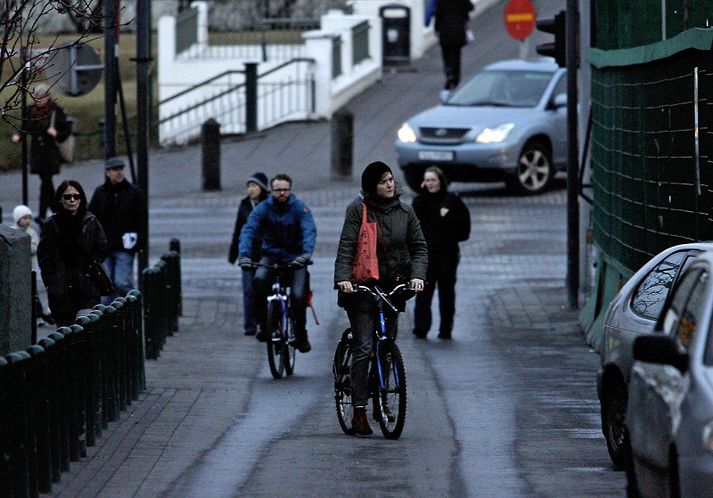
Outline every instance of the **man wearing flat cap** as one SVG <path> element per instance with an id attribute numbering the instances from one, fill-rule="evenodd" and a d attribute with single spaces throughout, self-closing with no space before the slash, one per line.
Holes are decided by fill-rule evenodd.
<path id="1" fill-rule="evenodd" d="M 125 162 L 120 157 L 111 157 L 104 163 L 105 183 L 96 188 L 89 204 L 88 208 L 99 220 L 105 231 L 111 252 L 103 263 L 104 268 L 116 287 L 116 295 L 124 295 L 134 287 L 133 273 L 135 254 L 146 246 L 146 237 L 143 226 L 147 213 L 146 201 L 143 192 L 124 177 Z M 115 296 L 108 296 L 102 300 L 106 303 L 111 302 Z"/>

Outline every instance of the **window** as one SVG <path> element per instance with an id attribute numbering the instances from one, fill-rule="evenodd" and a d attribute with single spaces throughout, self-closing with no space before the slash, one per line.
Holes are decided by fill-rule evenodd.
<path id="1" fill-rule="evenodd" d="M 690 272 L 694 274 L 690 280 L 692 280 L 692 287 L 688 295 L 685 306 L 681 309 L 680 318 L 674 334 L 677 344 L 680 350 L 687 353 L 692 342 L 703 311 L 704 297 L 706 289 L 706 282 L 709 275 L 705 270 Z"/>
<path id="2" fill-rule="evenodd" d="M 642 281 L 634 292 L 631 303 L 632 310 L 639 315 L 652 320 L 656 320 L 660 313 L 666 298 L 679 271 L 687 251 L 678 251 L 668 256 L 653 269 Z"/>

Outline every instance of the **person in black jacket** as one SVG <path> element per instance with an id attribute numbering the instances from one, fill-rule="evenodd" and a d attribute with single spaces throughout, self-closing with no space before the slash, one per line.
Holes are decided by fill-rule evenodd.
<path id="1" fill-rule="evenodd" d="M 435 29 L 438 34 L 441 49 L 446 80 L 444 89 L 449 91 L 457 87 L 460 82 L 461 70 L 461 49 L 467 43 L 466 34 L 466 24 L 469 19 L 469 12 L 473 10 L 473 6 L 470 0 L 436 0 L 435 11 Z"/>
<path id="2" fill-rule="evenodd" d="M 105 182 L 95 189 L 88 208 L 99 220 L 104 228 L 109 243 L 110 253 L 102 265 L 115 287 L 115 295 L 104 297 L 104 304 L 110 303 L 116 295 L 124 295 L 135 286 L 133 276 L 135 254 L 144 248 L 147 242 L 144 227 L 147 211 L 146 201 L 142 191 L 124 178 L 124 161 L 118 157 L 112 157 L 105 162 Z"/>
<path id="3" fill-rule="evenodd" d="M 64 142 L 72 131 L 63 109 L 52 99 L 48 85 L 41 83 L 35 87 L 32 95 L 35 102 L 27 111 L 27 118 L 22 124 L 21 130 L 13 135 L 12 141 L 16 143 L 20 141 L 22 133 L 31 135 L 30 159 L 30 173 L 39 175 L 41 183 L 40 187 L 39 206 L 37 213 L 37 220 L 40 224 L 44 223 L 48 207 L 52 212 L 57 207 L 52 204 L 55 194 L 52 177 L 59 173 L 60 166 L 63 161 L 57 146 L 57 142 Z"/>
<path id="4" fill-rule="evenodd" d="M 255 172 L 247 181 L 247 196 L 243 198 L 238 209 L 236 220 L 229 251 L 228 260 L 230 264 L 235 264 L 239 256 L 240 233 L 254 207 L 268 197 L 269 190 L 267 186 L 268 180 L 267 176 L 261 172 Z M 255 269 L 242 269 L 244 335 L 255 335 L 257 331 L 257 324 L 255 310 L 255 294 L 254 283 Z M 250 257 L 252 261 L 259 261 L 261 256 L 262 237 L 255 237 L 252 248 L 252 252 Z"/>
<path id="5" fill-rule="evenodd" d="M 438 338 L 451 339 L 455 309 L 455 290 L 457 267 L 460 259 L 459 242 L 467 240 L 470 234 L 470 215 L 468 209 L 458 195 L 447 191 L 447 179 L 439 167 L 430 167 L 425 171 L 423 186 L 425 190 L 414 199 L 413 207 L 419 220 L 428 246 L 429 262 L 424 291 L 416 296 L 414 335 L 418 338 L 425 338 L 431 326 L 432 321 L 431 304 L 436 286 L 438 286 L 440 315 L 441 319 Z"/>
<path id="6" fill-rule="evenodd" d="M 100 299 L 97 285 L 88 272 L 91 258 L 97 264 L 101 264 L 108 251 L 108 244 L 102 226 L 93 214 L 87 211 L 87 203 L 84 191 L 79 183 L 73 180 L 66 180 L 59 185 L 55 198 L 57 211 L 44 225 L 37 253 L 42 279 L 47 290 L 50 309 L 55 322 L 60 326 L 70 326 L 78 316 L 87 313 Z"/>

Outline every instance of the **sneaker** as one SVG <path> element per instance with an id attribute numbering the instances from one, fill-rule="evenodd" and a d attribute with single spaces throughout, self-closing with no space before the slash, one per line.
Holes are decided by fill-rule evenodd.
<path id="1" fill-rule="evenodd" d="M 264 329 L 265 328 L 260 327 L 258 333 L 257 331 L 256 337 L 259 342 L 267 342 L 267 340 L 270 334 Z"/>
<path id="2" fill-rule="evenodd" d="M 366 413 L 366 407 L 355 407 L 353 416 L 352 421 L 352 426 L 354 430 L 356 435 L 369 435 L 373 434 L 373 432 L 369 425 Z"/>
<path id="3" fill-rule="evenodd" d="M 308 339 L 304 338 L 305 339 L 295 339 L 289 343 L 290 345 L 295 348 L 302 353 L 307 353 L 311 351 L 311 345 Z"/>
<path id="4" fill-rule="evenodd" d="M 413 333 L 416 338 L 421 339 L 425 339 L 427 335 L 427 331 L 424 331 L 420 329 L 413 329 Z"/>
<path id="5" fill-rule="evenodd" d="M 450 340 L 452 339 L 451 334 L 450 332 L 441 332 L 438 334 L 438 338 L 444 340 Z"/>
<path id="6" fill-rule="evenodd" d="M 49 313 L 41 313 L 41 317 L 47 325 L 55 325 L 55 321 L 54 320 Z"/>

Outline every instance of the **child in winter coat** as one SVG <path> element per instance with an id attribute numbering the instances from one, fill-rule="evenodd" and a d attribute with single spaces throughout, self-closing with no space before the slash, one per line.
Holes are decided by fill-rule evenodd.
<path id="1" fill-rule="evenodd" d="M 37 250 L 40 239 L 39 235 L 31 226 L 33 216 L 30 208 L 24 205 L 17 205 L 13 211 L 13 216 L 14 224 L 11 228 L 24 231 L 31 237 L 31 248 L 32 268 L 39 276 L 39 269 L 37 257 Z M 38 298 L 38 325 L 44 325 L 45 322 L 49 324 L 55 324 L 48 312 L 46 314 Z"/>

